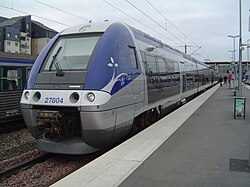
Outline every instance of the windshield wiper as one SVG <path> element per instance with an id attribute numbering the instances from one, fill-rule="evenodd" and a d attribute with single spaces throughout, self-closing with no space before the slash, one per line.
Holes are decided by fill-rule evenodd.
<path id="1" fill-rule="evenodd" d="M 62 47 L 63 46 L 59 47 L 55 55 L 52 56 L 52 58 L 53 58 L 49 68 L 50 72 L 53 65 L 54 65 L 56 69 L 57 72 L 56 75 L 57 76 L 63 77 L 64 75 L 64 74 L 60 66 L 60 64 L 57 58 L 58 55 L 62 48 Z"/>

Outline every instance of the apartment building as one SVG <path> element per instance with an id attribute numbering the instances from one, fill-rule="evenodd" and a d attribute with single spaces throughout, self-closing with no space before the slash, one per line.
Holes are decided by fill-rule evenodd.
<path id="1" fill-rule="evenodd" d="M 42 49 L 48 42 L 51 38 L 57 34 L 56 30 L 51 29 L 40 23 L 36 21 L 31 20 L 31 16 L 29 15 L 27 16 L 23 16 L 10 18 L 10 19 L 2 17 L 0 17 L 0 51 L 2 51 L 8 53 L 20 53 L 32 55 L 36 55 L 39 54 Z"/>

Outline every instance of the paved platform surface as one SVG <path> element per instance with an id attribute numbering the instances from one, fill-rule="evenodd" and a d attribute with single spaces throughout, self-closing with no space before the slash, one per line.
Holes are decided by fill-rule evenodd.
<path id="1" fill-rule="evenodd" d="M 250 172 L 244 172 L 230 171 L 230 160 L 234 159 L 239 160 L 243 159 L 248 161 L 249 157 L 250 129 L 250 90 L 243 87 L 243 96 L 247 98 L 246 107 L 246 120 L 235 119 L 233 114 L 234 102 L 234 97 L 232 91 L 228 89 L 228 85 L 222 85 L 189 119 L 143 163 L 127 178 L 120 184 L 120 187 L 135 186 L 193 186 L 223 186 L 227 187 L 232 186 L 237 187 L 250 186 Z"/>
<path id="2" fill-rule="evenodd" d="M 119 186 L 123 187 L 132 186 L 215 186 L 250 186 L 250 172 L 243 172 L 231 171 L 230 161 L 235 160 L 244 161 L 248 161 L 249 155 L 250 131 L 250 99 L 250 91 L 243 87 L 243 96 L 247 98 L 246 120 L 234 119 L 233 115 L 234 99 L 232 90 L 228 89 L 228 84 L 222 87 L 216 86 L 156 123 L 134 137 L 123 143 L 80 169 L 54 184 L 53 186 Z"/>

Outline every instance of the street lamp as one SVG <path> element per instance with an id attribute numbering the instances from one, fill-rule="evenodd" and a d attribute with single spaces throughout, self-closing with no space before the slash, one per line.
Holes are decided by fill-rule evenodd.
<path id="1" fill-rule="evenodd" d="M 242 97 L 242 30 L 241 23 L 242 25 L 241 14 L 241 0 L 239 0 L 239 76 L 238 83 L 239 97 Z"/>
<path id="2" fill-rule="evenodd" d="M 227 36 L 233 39 L 233 50 L 229 51 L 232 52 L 232 60 L 233 68 L 235 75 L 235 80 L 240 76 L 238 75 L 237 77 L 237 73 L 239 68 L 238 69 L 238 65 L 239 64 L 235 65 L 236 64 L 235 57 L 236 55 L 235 54 L 237 50 L 235 48 L 235 39 L 241 36 L 239 35 L 229 35 Z"/>
<path id="3" fill-rule="evenodd" d="M 248 69 L 249 58 L 249 54 L 250 42 L 249 44 L 250 39 L 248 39 L 247 42 L 247 71 Z M 249 26 L 250 28 L 250 25 Z"/>
<path id="4" fill-rule="evenodd" d="M 233 60 L 235 63 L 235 53 L 237 50 L 235 48 L 235 38 L 240 37 L 240 35 L 228 35 L 228 37 L 233 38 Z"/>
<path id="5" fill-rule="evenodd" d="M 228 50 L 228 52 L 232 53 L 232 57 L 230 57 L 231 61 L 234 62 L 235 62 L 235 54 L 236 50 Z"/>

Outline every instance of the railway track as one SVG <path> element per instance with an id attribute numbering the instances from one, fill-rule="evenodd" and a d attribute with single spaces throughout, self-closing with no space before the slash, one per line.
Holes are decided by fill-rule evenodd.
<path id="1" fill-rule="evenodd" d="M 66 176 L 87 164 L 116 146 L 115 144 L 104 149 L 92 154 L 86 155 L 71 155 L 53 154 L 51 153 L 47 154 L 43 154 L 34 158 L 12 167 L 0 172 L 0 186 L 9 186 L 7 187 L 14 186 L 49 186 Z"/>
<path id="2" fill-rule="evenodd" d="M 13 131 L 16 131 L 26 128 L 26 127 L 25 123 L 23 119 L 18 119 L 20 120 L 10 122 L 0 123 L 0 134 L 9 133 Z"/>
<path id="3" fill-rule="evenodd" d="M 33 166 L 38 163 L 42 162 L 48 159 L 49 157 L 50 159 L 50 154 L 46 154 L 48 153 L 44 154 L 43 154 L 29 160 L 12 167 L 5 170 L 1 172 L 0 173 L 0 182 L 3 179 L 8 177 L 19 172 L 19 171 L 27 169 Z"/>

